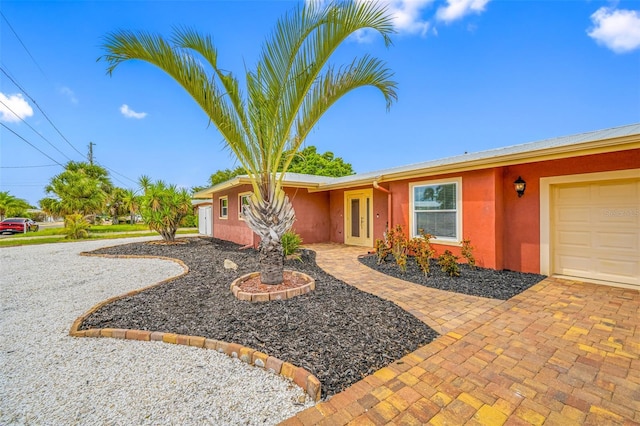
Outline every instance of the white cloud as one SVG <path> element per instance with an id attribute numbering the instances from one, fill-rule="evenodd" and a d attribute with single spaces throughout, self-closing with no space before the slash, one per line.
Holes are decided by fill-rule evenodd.
<path id="1" fill-rule="evenodd" d="M 432 4 L 434 0 L 392 0 L 388 2 L 388 11 L 393 17 L 395 29 L 400 33 L 419 34 L 424 36 L 429 30 L 431 26 L 429 22 L 423 18 L 423 10 Z"/>
<path id="2" fill-rule="evenodd" d="M 22 94 L 6 95 L 0 92 L 0 121 L 9 122 L 18 122 L 28 117 L 33 116 L 33 110 L 27 101 L 23 98 Z"/>
<path id="3" fill-rule="evenodd" d="M 65 96 L 69 99 L 71 103 L 76 104 L 79 102 L 75 94 L 69 87 L 64 86 L 59 89 L 59 93 Z"/>
<path id="4" fill-rule="evenodd" d="M 417 35 L 424 36 L 430 33 L 437 35 L 437 30 L 433 23 L 435 19 L 448 23 L 462 18 L 472 13 L 478 14 L 484 11 L 487 4 L 490 0 L 446 0 L 446 5 L 437 9 L 434 17 L 432 12 L 427 15 L 427 11 L 437 0 L 377 0 L 386 7 L 388 12 L 392 17 L 396 31 L 401 34 Z M 369 30 L 360 30 L 351 37 L 357 42 L 367 43 L 373 40 L 375 34 Z M 312 3 L 320 6 L 328 4 L 328 0 L 305 0 L 308 4 Z M 355 0 L 360 2 L 371 1 L 369 0 Z"/>
<path id="5" fill-rule="evenodd" d="M 462 18 L 472 13 L 478 14 L 484 11 L 487 4 L 490 0 L 447 0 L 447 5 L 439 8 L 436 14 L 437 19 L 444 22 L 449 23 Z"/>
<path id="6" fill-rule="evenodd" d="M 640 12 L 633 10 L 614 10 L 606 7 L 602 7 L 590 16 L 595 27 L 587 34 L 598 43 L 603 45 L 610 49 L 616 53 L 625 53 L 640 48 Z"/>
<path id="7" fill-rule="evenodd" d="M 128 104 L 124 104 L 120 107 L 120 111 L 125 117 L 129 118 L 142 119 L 148 114 L 145 112 L 136 112 L 129 108 Z"/>

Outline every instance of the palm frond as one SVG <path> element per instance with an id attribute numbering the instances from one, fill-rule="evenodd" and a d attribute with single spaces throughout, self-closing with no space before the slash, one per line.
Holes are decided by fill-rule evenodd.
<path id="1" fill-rule="evenodd" d="M 108 62 L 107 73 L 111 75 L 117 66 L 128 60 L 142 60 L 158 67 L 177 81 L 191 96 L 197 102 L 226 140 L 238 145 L 246 144 L 245 133 L 242 128 L 242 124 L 228 96 L 219 89 L 214 79 L 208 76 L 199 60 L 191 53 L 190 49 L 173 46 L 162 37 L 145 32 L 119 31 L 110 34 L 105 37 L 104 49 L 108 52 L 100 58 Z M 215 57 L 215 52 L 205 52 L 208 61 Z M 234 147 L 229 145 L 233 152 Z"/>

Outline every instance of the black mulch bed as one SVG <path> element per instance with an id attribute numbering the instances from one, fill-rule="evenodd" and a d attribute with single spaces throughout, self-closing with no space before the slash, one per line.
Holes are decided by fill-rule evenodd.
<path id="1" fill-rule="evenodd" d="M 390 302 L 361 291 L 327 274 L 315 264 L 315 253 L 305 251 L 301 260 L 287 260 L 285 267 L 306 273 L 316 279 L 316 290 L 288 300 L 263 303 L 252 303 L 238 300 L 230 293 L 230 284 L 237 277 L 257 270 L 257 252 L 251 249 L 241 250 L 236 244 L 209 238 L 190 238 L 185 245 L 164 245 L 136 243 L 97 250 L 91 253 L 130 255 L 157 255 L 180 259 L 189 266 L 190 272 L 185 276 L 107 305 L 88 317 L 80 328 L 126 328 L 194 335 L 241 344 L 258 350 L 306 369 L 316 376 L 322 382 L 322 396 L 327 397 L 339 392 L 357 381 L 433 340 L 438 336 L 436 332 L 410 314 Z M 237 271 L 225 270 L 222 264 L 228 258 L 240 266 Z"/>
<path id="2" fill-rule="evenodd" d="M 426 277 L 412 257 L 408 259 L 406 273 L 401 271 L 391 255 L 388 256 L 385 262 L 377 265 L 377 258 L 374 254 L 359 258 L 361 263 L 384 274 L 425 286 L 437 289 L 471 295 L 502 300 L 506 300 L 526 290 L 547 277 L 543 275 L 503 270 L 496 270 L 477 267 L 473 269 L 466 264 L 459 264 L 460 276 L 452 277 L 442 271 L 436 260 L 430 259 L 430 274 Z"/>

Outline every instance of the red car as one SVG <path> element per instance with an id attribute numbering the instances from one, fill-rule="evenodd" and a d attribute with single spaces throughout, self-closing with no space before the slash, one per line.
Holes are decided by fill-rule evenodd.
<path id="1" fill-rule="evenodd" d="M 16 233 L 25 233 L 25 227 L 27 231 L 36 231 L 39 229 L 39 225 L 32 220 L 27 218 L 9 218 L 0 222 L 0 234 L 7 232 L 15 234 Z"/>

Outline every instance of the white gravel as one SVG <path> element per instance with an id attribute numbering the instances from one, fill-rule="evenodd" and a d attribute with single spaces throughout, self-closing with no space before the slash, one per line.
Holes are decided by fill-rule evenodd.
<path id="1" fill-rule="evenodd" d="M 210 350 L 158 342 L 142 342 L 104 338 L 74 338 L 67 335 L 72 322 L 91 307 L 104 299 L 146 286 L 181 273 L 183 269 L 173 262 L 153 259 L 111 259 L 79 256 L 79 252 L 143 239 L 131 239 L 51 244 L 0 249 L 0 424 L 61 425 L 79 424 L 114 425 L 151 424 L 155 425 L 246 424 L 275 424 L 312 405 L 308 400 L 303 406 L 297 402 L 303 390 L 281 377 Z"/>

